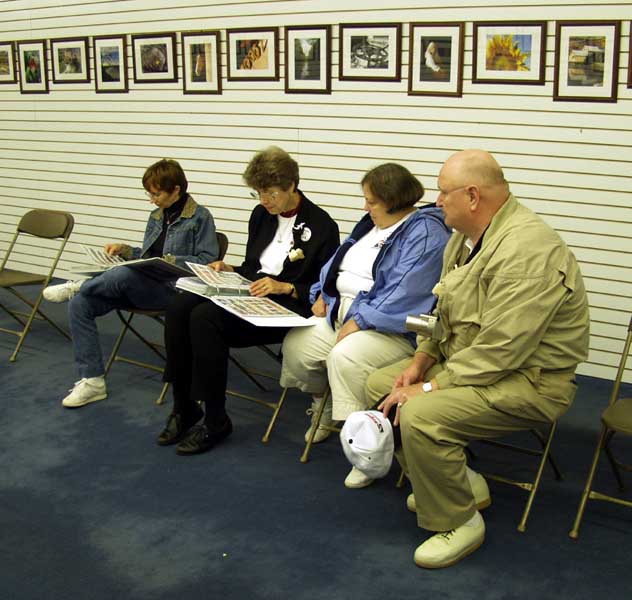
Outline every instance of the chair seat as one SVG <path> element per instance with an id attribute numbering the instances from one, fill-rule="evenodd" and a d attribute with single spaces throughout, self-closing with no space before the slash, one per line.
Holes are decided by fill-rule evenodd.
<path id="1" fill-rule="evenodd" d="M 623 398 L 614 403 L 605 410 L 602 415 L 602 422 L 610 429 L 628 435 L 632 435 L 632 398 Z"/>
<path id="2" fill-rule="evenodd" d="M 5 268 L 0 273 L 0 287 L 4 288 L 21 285 L 41 284 L 45 282 L 48 276 Z"/>

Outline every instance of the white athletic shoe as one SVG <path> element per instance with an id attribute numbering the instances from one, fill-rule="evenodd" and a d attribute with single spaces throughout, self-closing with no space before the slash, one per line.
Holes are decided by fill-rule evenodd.
<path id="1" fill-rule="evenodd" d="M 355 467 L 353 467 L 345 479 L 344 482 L 345 487 L 352 489 L 357 489 L 366 487 L 372 484 L 374 480 L 368 476 L 363 472 Z"/>
<path id="2" fill-rule="evenodd" d="M 69 408 L 75 408 L 83 406 L 89 403 L 105 399 L 107 397 L 107 393 L 104 376 L 89 378 L 83 378 L 75 383 L 69 394 L 62 401 L 63 406 Z"/>
<path id="3" fill-rule="evenodd" d="M 43 297 L 50 302 L 61 303 L 69 300 L 77 294 L 85 279 L 83 280 L 69 280 L 62 284 L 47 286 L 43 292 Z"/>
<path id="4" fill-rule="evenodd" d="M 329 426 L 333 425 L 332 414 L 332 405 L 330 400 L 326 405 L 321 416 L 320 424 L 314 436 L 313 443 L 318 443 L 324 441 L 332 432 L 323 428 L 322 425 Z M 312 429 L 314 426 L 317 413 L 322 399 L 318 397 L 313 397 L 311 408 L 306 411 L 306 415 L 311 416 L 311 424 L 304 436 L 305 442 L 308 442 Z"/>
<path id="5" fill-rule="evenodd" d="M 482 475 L 467 467 L 466 470 L 467 475 L 473 494 L 476 507 L 479 511 L 491 505 L 491 498 L 488 486 L 486 481 Z M 412 512 L 416 512 L 416 503 L 414 494 L 410 493 L 406 500 L 406 507 Z"/>
<path id="6" fill-rule="evenodd" d="M 421 567 L 432 569 L 447 567 L 453 565 L 476 550 L 482 545 L 485 535 L 485 525 L 481 514 L 477 511 L 472 518 L 465 524 L 453 530 L 438 533 L 428 539 L 415 550 L 414 557 L 415 564 Z"/>

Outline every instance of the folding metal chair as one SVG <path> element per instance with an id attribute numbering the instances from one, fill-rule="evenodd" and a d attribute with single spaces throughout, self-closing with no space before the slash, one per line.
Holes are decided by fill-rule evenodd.
<path id="1" fill-rule="evenodd" d="M 65 337 L 70 340 L 70 335 L 42 312 L 39 308 L 43 297 L 43 291 L 52 278 L 58 263 L 74 226 L 74 218 L 70 213 L 41 209 L 34 209 L 26 213 L 20 220 L 0 267 L 0 288 L 4 288 L 30 307 L 30 312 L 24 312 L 12 309 L 0 303 L 0 307 L 21 325 L 21 329 L 17 330 L 0 327 L 0 331 L 14 335 L 19 338 L 16 346 L 9 360 L 14 363 L 35 318 L 46 321 Z M 46 275 L 31 272 L 6 268 L 7 263 L 18 241 L 22 242 L 22 235 L 51 240 L 58 239 L 60 243 Z M 27 285 L 41 285 L 37 299 L 33 302 L 14 288 Z"/>
<path id="2" fill-rule="evenodd" d="M 120 347 L 128 332 L 133 333 L 138 339 L 164 362 L 166 357 L 163 343 L 150 340 L 131 324 L 134 317 L 138 315 L 150 318 L 164 328 L 165 311 L 159 310 L 146 310 L 135 308 L 116 309 L 117 314 L 123 325 L 105 367 L 105 375 L 107 375 L 114 361 L 123 362 L 159 372 L 164 372 L 164 367 L 123 356 L 119 352 Z M 224 259 L 228 246 L 228 238 L 224 233 L 216 232 L 219 249 L 219 260 Z M 166 381 L 156 402 L 159 406 L 163 403 L 170 384 Z"/>
<path id="3" fill-rule="evenodd" d="M 632 465 L 624 463 L 616 459 L 610 446 L 615 433 L 632 436 L 632 397 L 619 399 L 620 387 L 632 341 L 632 318 L 631 316 L 627 335 L 608 405 L 601 415 L 602 428 L 573 526 L 568 535 L 574 539 L 578 538 L 580 526 L 588 499 L 607 501 L 632 508 L 632 501 L 592 490 L 593 482 L 602 451 L 606 454 L 616 479 L 620 491 L 624 492 L 625 488 L 621 474 L 621 470 L 632 471 Z"/>

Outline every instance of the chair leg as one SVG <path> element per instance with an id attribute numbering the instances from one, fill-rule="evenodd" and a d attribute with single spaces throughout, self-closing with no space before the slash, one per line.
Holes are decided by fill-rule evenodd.
<path id="1" fill-rule="evenodd" d="M 518 526 L 518 531 L 523 532 L 526 530 L 526 523 L 536 494 L 539 486 L 544 468 L 549 456 L 552 440 L 558 423 L 554 421 L 551 425 L 545 446 L 542 451 L 542 457 L 540 461 L 535 479 L 531 486 L 531 490 L 523 514 L 522 518 Z"/>
<path id="2" fill-rule="evenodd" d="M 610 431 L 608 435 L 604 444 L 604 451 L 609 461 L 618 484 L 619 491 L 625 491 L 625 486 L 617 461 L 614 456 L 610 448 L 610 443 L 614 435 L 615 431 Z"/>
<path id="3" fill-rule="evenodd" d="M 239 361 L 229 354 L 229 360 L 245 375 L 260 389 L 260 391 L 264 392 L 268 391 L 266 387 L 257 380 Z"/>
<path id="4" fill-rule="evenodd" d="M 404 484 L 406 475 L 405 471 L 402 467 L 400 474 L 396 483 L 396 487 L 398 488 L 402 488 Z"/>
<path id="5" fill-rule="evenodd" d="M 579 534 L 579 530 L 585 509 L 587 501 L 590 495 L 593 481 L 599 461 L 602 449 L 603 449 L 608 433 L 608 428 L 603 424 L 600 436 L 593 458 L 585 486 L 582 495 L 574 523 L 569 535 L 573 539 L 577 539 Z"/>
<path id="6" fill-rule="evenodd" d="M 556 462 L 551 451 L 547 455 L 547 460 L 549 464 L 554 472 L 555 480 L 559 481 L 563 480 L 564 476 L 563 475 L 557 466 Z M 543 452 L 546 446 L 547 440 L 537 429 L 532 429 L 531 431 L 535 437 L 540 441 Z"/>
<path id="7" fill-rule="evenodd" d="M 160 394 L 156 402 L 157 405 L 161 405 L 164 404 L 164 400 L 168 390 L 170 383 L 169 382 L 165 382 L 162 389 Z"/>
<path id="8" fill-rule="evenodd" d="M 107 362 L 105 368 L 104 375 L 108 376 L 107 375 L 118 353 L 118 351 L 127 332 L 130 327 L 131 320 L 133 319 L 134 315 L 133 313 L 128 313 L 129 317 L 125 318 L 120 311 L 117 310 L 117 313 L 120 319 L 123 323 L 123 327 L 120 332 L 114 345 Z"/>
<path id="9" fill-rule="evenodd" d="M 322 417 L 326 403 L 329 401 L 330 395 L 330 388 L 328 388 L 319 406 L 314 424 L 311 428 L 309 437 L 304 449 L 303 453 L 300 459 L 300 462 L 305 463 L 309 461 L 309 455 L 313 441 Z"/>
<path id="10" fill-rule="evenodd" d="M 278 402 L 277 403 L 272 416 L 262 439 L 262 443 L 268 443 L 271 432 L 276 422 L 276 420 L 285 401 L 288 392 L 288 388 L 284 388 Z"/>

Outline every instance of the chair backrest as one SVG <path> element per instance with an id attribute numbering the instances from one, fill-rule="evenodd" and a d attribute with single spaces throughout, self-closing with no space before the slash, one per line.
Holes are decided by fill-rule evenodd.
<path id="1" fill-rule="evenodd" d="M 74 226 L 74 219 L 72 215 L 66 212 L 43 209 L 33 209 L 26 213 L 21 219 L 18 225 L 18 231 L 40 237 L 52 239 L 55 238 L 68 238 Z"/>
<path id="2" fill-rule="evenodd" d="M 218 260 L 223 260 L 226 254 L 228 248 L 229 242 L 227 237 L 224 233 L 216 232 L 217 239 L 219 247 L 219 253 Z"/>

